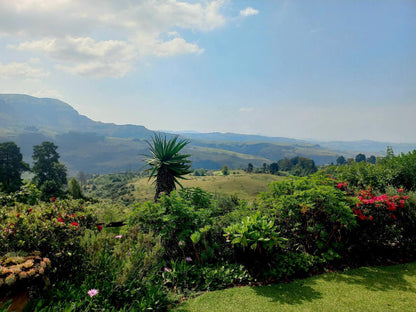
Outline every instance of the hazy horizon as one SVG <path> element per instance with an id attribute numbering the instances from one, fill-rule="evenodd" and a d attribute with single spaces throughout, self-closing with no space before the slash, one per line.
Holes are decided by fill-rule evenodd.
<path id="1" fill-rule="evenodd" d="M 416 1 L 368 1 L 237 1 L 225 0 L 209 1 L 147 0 L 138 2 L 102 0 L 64 0 L 12 1 L 0 0 L 0 93 L 16 93 L 62 100 L 92 120 L 122 124 L 142 125 L 151 130 L 235 133 L 323 141 L 343 141 L 372 140 L 381 142 L 416 143 Z"/>

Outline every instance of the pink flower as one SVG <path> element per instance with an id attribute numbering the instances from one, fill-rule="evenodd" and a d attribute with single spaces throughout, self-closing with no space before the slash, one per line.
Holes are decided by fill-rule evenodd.
<path id="1" fill-rule="evenodd" d="M 122 235 L 118 235 L 116 236 L 114 237 L 118 239 L 122 238 Z"/>
<path id="2" fill-rule="evenodd" d="M 164 267 L 164 271 L 166 272 L 170 272 L 170 270 L 166 267 Z"/>
<path id="3" fill-rule="evenodd" d="M 188 262 L 192 262 L 192 258 L 191 257 L 187 257 L 184 259 Z"/>
<path id="4" fill-rule="evenodd" d="M 92 297 L 98 294 L 100 292 L 96 289 L 91 289 L 88 291 L 88 295 L 91 297 Z"/>

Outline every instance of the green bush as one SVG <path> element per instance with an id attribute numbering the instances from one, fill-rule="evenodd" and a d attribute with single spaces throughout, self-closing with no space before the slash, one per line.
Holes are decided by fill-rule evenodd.
<path id="1" fill-rule="evenodd" d="M 124 230 L 122 234 L 116 235 L 103 231 L 99 233 L 87 230 L 81 244 L 87 256 L 86 261 L 89 265 L 85 275 L 79 275 L 72 280 L 61 282 L 51 289 L 36 301 L 32 302 L 30 308 L 39 307 L 38 311 L 82 311 L 86 310 L 93 311 L 166 311 L 169 300 L 162 284 L 163 264 L 162 258 L 163 250 L 159 239 L 155 238 L 151 233 L 147 234 L 142 234 L 137 226 Z M 93 297 L 88 296 L 88 290 L 96 289 L 99 293 Z"/>
<path id="2" fill-rule="evenodd" d="M 81 201 L 72 201 L 68 200 L 56 201 L 49 203 L 42 203 L 36 206 L 17 204 L 16 206 L 7 208 L 3 207 L 2 219 L 0 221 L 0 254 L 5 254 L 19 251 L 29 254 L 36 252 L 40 252 L 41 256 L 49 258 L 52 263 L 52 281 L 67 278 L 71 275 L 82 270 L 84 262 L 84 253 L 80 244 L 80 240 L 87 228 L 95 228 L 95 218 L 89 210 L 83 206 Z"/>
<path id="3" fill-rule="evenodd" d="M 271 217 L 275 218 L 275 222 L 279 227 L 282 236 L 288 239 L 287 249 L 291 251 L 301 251 L 320 257 L 324 260 L 327 258 L 326 253 L 331 249 L 335 254 L 342 249 L 342 234 L 356 225 L 356 221 L 351 209 L 351 205 L 354 200 L 345 192 L 337 188 L 334 180 L 321 174 L 316 174 L 309 177 L 297 178 L 293 177 L 283 181 L 275 182 L 270 185 L 270 191 L 261 194 L 260 210 Z"/>
<path id="4" fill-rule="evenodd" d="M 309 177 L 293 177 L 270 184 L 270 191 L 261 194 L 258 206 L 258 213 L 246 218 L 241 222 L 225 228 L 225 233 L 229 242 L 235 245 L 234 252 L 237 261 L 245 264 L 254 276 L 264 279 L 284 278 L 311 269 L 316 270 L 340 257 L 346 247 L 343 243 L 343 237 L 348 231 L 356 226 L 355 216 L 351 208 L 355 200 L 345 192 L 338 188 L 335 180 L 323 174 L 316 174 Z"/>
<path id="5" fill-rule="evenodd" d="M 189 255 L 196 256 L 190 236 L 196 231 L 204 227 L 213 223 L 212 216 L 213 214 L 211 205 L 205 206 L 210 203 L 207 199 L 209 195 L 199 189 L 191 189 L 183 192 L 172 192 L 170 196 L 162 195 L 157 203 L 148 202 L 143 204 L 138 204 L 129 219 L 129 225 L 139 224 L 144 232 L 153 232 L 162 239 L 162 244 L 166 251 L 166 258 L 168 259 L 181 257 L 184 252 Z"/>

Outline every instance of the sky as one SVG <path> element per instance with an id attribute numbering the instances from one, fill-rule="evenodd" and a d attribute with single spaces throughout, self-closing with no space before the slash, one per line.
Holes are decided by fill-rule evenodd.
<path id="1" fill-rule="evenodd" d="M 349 141 L 367 139 L 388 142 L 416 142 L 416 0 L 367 1 L 227 0 L 202 1 L 158 0 L 0 0 L 0 93 L 16 93 L 60 99 L 75 108 L 79 113 L 97 121 L 142 125 L 152 130 L 244 133 L 304 139 Z"/>

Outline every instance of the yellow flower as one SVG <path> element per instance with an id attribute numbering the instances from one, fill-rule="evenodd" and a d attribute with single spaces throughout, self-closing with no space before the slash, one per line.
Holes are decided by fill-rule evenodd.
<path id="1" fill-rule="evenodd" d="M 308 209 L 307 205 L 303 204 L 300 204 L 301 210 L 299 211 L 303 214 L 305 214 L 308 210 Z"/>

